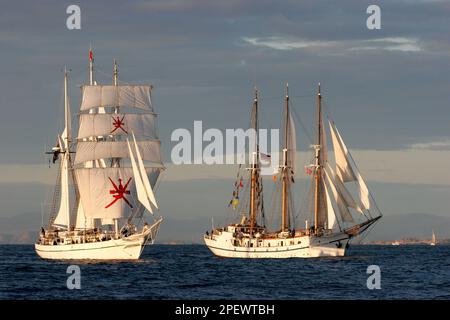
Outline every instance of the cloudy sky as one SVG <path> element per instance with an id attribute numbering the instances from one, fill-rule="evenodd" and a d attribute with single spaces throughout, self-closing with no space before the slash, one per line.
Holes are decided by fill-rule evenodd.
<path id="1" fill-rule="evenodd" d="M 243 0 L 216 1 L 208 0 L 106 1 L 41 1 L 34 3 L 19 1 L 1 1 L 0 20 L 0 105 L 2 112 L 0 119 L 0 186 L 2 206 L 0 216 L 9 216 L 42 210 L 40 200 L 50 191 L 55 172 L 48 168 L 44 148 L 52 144 L 62 125 L 62 68 L 66 65 L 72 69 L 70 83 L 71 104 L 74 111 L 79 105 L 79 85 L 87 81 L 87 52 L 90 44 L 94 47 L 96 78 L 102 84 L 112 80 L 112 60 L 117 57 L 119 64 L 119 81 L 138 83 L 152 83 L 155 87 L 153 95 L 166 162 L 170 163 L 171 133 L 176 128 L 192 128 L 194 120 L 202 120 L 205 128 L 244 128 L 248 126 L 253 87 L 260 89 L 261 121 L 267 128 L 280 125 L 284 82 L 289 82 L 292 105 L 304 125 L 297 131 L 300 151 L 308 151 L 307 131 L 311 131 L 316 85 L 321 81 L 326 109 L 334 118 L 368 181 L 372 183 L 377 201 L 386 215 L 405 213 L 427 213 L 444 216 L 449 214 L 450 200 L 450 2 L 434 0 L 353 1 Z M 166 201 L 170 211 L 160 213 L 175 219 L 186 216 L 207 217 L 222 215 L 230 194 L 215 193 L 206 207 L 202 206 L 205 189 L 213 184 L 221 191 L 226 190 L 235 168 L 196 166 L 173 167 L 169 165 L 164 178 L 168 185 L 181 180 L 190 186 L 184 189 L 160 186 L 161 199 L 169 199 L 174 191 L 185 193 L 182 199 L 191 199 L 188 213 L 184 203 Z M 66 7 L 75 3 L 81 7 L 81 30 L 67 30 L 66 25 Z M 370 30 L 366 28 L 367 8 L 372 3 L 381 7 L 381 30 Z M 301 165 L 307 158 L 300 153 Z"/>

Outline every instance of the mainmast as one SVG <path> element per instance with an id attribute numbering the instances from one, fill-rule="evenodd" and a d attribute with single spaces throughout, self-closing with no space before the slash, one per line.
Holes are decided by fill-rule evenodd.
<path id="1" fill-rule="evenodd" d="M 255 146 L 254 151 L 251 156 L 252 157 L 251 168 L 251 178 L 250 201 L 249 215 L 250 217 L 250 234 L 253 234 L 256 223 L 256 219 L 257 209 L 256 203 L 257 183 L 259 179 L 259 155 L 258 132 L 258 92 L 255 88 L 255 94 L 253 106 L 253 116 L 255 135 Z"/>
<path id="2" fill-rule="evenodd" d="M 282 180 L 282 211 L 281 232 L 288 230 L 288 224 L 289 208 L 288 204 L 289 202 L 288 195 L 288 186 L 289 180 L 288 182 L 289 176 L 288 178 L 289 173 L 288 166 L 288 146 L 289 132 L 288 127 L 290 122 L 289 113 L 289 89 L 288 84 L 286 84 L 285 107 L 285 116 L 286 114 L 285 123 L 285 138 L 283 152 Z"/>
<path id="3" fill-rule="evenodd" d="M 318 84 L 317 103 L 317 121 L 318 119 L 317 128 L 317 139 L 315 147 L 314 145 L 315 151 L 315 181 L 314 204 L 314 231 L 316 235 L 318 232 L 318 228 L 320 204 L 319 190 L 321 181 L 321 166 L 322 158 L 321 160 L 322 128 L 322 113 L 321 98 L 320 83 Z"/>

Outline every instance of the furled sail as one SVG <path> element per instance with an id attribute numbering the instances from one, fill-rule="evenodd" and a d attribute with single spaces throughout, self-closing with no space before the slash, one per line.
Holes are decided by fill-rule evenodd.
<path id="1" fill-rule="evenodd" d="M 127 148 L 127 141 L 79 141 L 77 145 L 76 155 L 74 163 L 76 165 L 86 161 L 110 158 L 129 158 L 129 154 Z M 137 142 L 141 154 L 144 160 L 149 161 L 162 166 L 160 150 L 160 141 L 156 140 L 146 140 Z"/>
<path id="2" fill-rule="evenodd" d="M 109 106 L 114 107 L 124 107 L 141 109 L 149 111 L 153 111 L 151 101 L 151 86 L 145 85 L 84 85 L 82 88 L 82 97 L 81 110 L 84 111 L 92 108 Z"/>
<path id="3" fill-rule="evenodd" d="M 80 194 L 85 216 L 92 218 L 107 218 L 111 219 L 126 218 L 138 204 L 136 200 L 137 198 L 136 185 L 132 169 L 128 167 L 109 167 L 107 168 L 81 168 L 75 169 Z M 146 172 L 152 185 L 155 184 L 160 172 L 160 168 L 147 168 Z"/>
<path id="4" fill-rule="evenodd" d="M 90 114 L 85 113 L 80 115 L 80 123 L 78 135 L 78 139 L 82 139 L 94 136 L 102 136 L 125 135 L 133 131 L 136 136 L 156 139 L 155 119 L 156 115 L 152 113 L 127 114 L 121 113 L 110 114 L 100 113 L 96 114 L 88 113 Z"/>
<path id="5" fill-rule="evenodd" d="M 369 191 L 365 182 L 355 164 L 348 149 L 347 148 L 338 130 L 334 124 L 329 120 L 330 129 L 333 139 L 333 143 L 335 154 L 337 170 L 337 173 L 343 182 L 353 181 L 357 181 L 359 189 L 359 198 L 364 209 L 368 210 L 371 208 L 370 195 Z"/>

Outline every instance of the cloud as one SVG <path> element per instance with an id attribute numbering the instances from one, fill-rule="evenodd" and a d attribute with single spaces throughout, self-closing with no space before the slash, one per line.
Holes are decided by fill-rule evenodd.
<path id="1" fill-rule="evenodd" d="M 255 46 L 266 47 L 273 49 L 280 50 L 289 50 L 298 49 L 311 48 L 335 46 L 340 43 L 336 41 L 314 41 L 303 39 L 279 36 L 272 36 L 270 37 L 253 38 L 251 37 L 242 37 L 241 39 L 246 42 L 250 44 Z"/>
<path id="2" fill-rule="evenodd" d="M 450 137 L 440 137 L 442 138 L 437 138 L 432 141 L 415 143 L 409 145 L 409 148 L 415 150 L 450 150 Z"/>
<path id="3" fill-rule="evenodd" d="M 381 49 L 391 51 L 395 51 L 414 52 L 423 51 L 419 43 L 418 39 L 414 38 L 398 37 L 388 37 L 386 38 L 372 39 L 368 40 L 364 40 L 364 42 L 378 44 L 373 48 L 377 49 Z"/>
<path id="4" fill-rule="evenodd" d="M 264 47 L 277 50 L 316 49 L 327 49 L 346 51 L 379 50 L 393 51 L 410 52 L 418 52 L 423 50 L 418 39 L 414 38 L 400 37 L 391 37 L 371 39 L 355 40 L 313 40 L 288 36 L 271 36 L 267 37 L 240 37 L 244 42 L 253 46 Z"/>

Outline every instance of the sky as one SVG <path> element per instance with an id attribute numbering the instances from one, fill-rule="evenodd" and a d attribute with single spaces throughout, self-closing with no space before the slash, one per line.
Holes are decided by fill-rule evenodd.
<path id="1" fill-rule="evenodd" d="M 244 128 L 248 126 L 253 90 L 256 85 L 260 93 L 261 122 L 267 127 L 280 126 L 285 82 L 289 82 L 292 106 L 303 123 L 297 131 L 300 152 L 298 158 L 302 166 L 309 159 L 307 132 L 311 132 L 317 82 L 321 83 L 325 109 L 333 116 L 385 215 L 420 213 L 448 216 L 450 188 L 450 38 L 450 2 L 435 0 L 350 1 L 248 0 L 209 1 L 204 0 L 110 1 L 0 1 L 0 21 L 0 137 L 0 197 L 2 205 L 0 216 L 12 216 L 41 210 L 41 203 L 52 188 L 55 168 L 48 169 L 48 158 L 43 152 L 52 145 L 62 126 L 62 70 L 66 64 L 70 69 L 70 93 L 72 110 L 76 111 L 80 102 L 79 86 L 87 81 L 88 46 L 94 47 L 96 79 L 100 83 L 111 83 L 114 58 L 119 62 L 119 81 L 126 83 L 149 83 L 154 85 L 153 101 L 159 120 L 158 124 L 167 170 L 158 192 L 162 200 L 160 213 L 173 219 L 221 217 L 230 194 L 215 193 L 203 207 L 205 192 L 214 185 L 217 190 L 226 192 L 235 171 L 233 166 L 175 166 L 170 164 L 171 132 L 178 128 L 192 129 L 194 120 L 203 120 L 203 128 Z M 367 6 L 375 4 L 381 7 L 381 30 L 369 30 L 366 26 Z M 69 4 L 78 4 L 81 10 L 81 30 L 68 30 L 66 9 Z M 189 187 L 176 189 L 192 206 L 186 215 L 183 200 L 171 202 L 174 190 L 171 186 L 178 182 L 186 183 Z M 164 213 L 164 202 L 171 209 Z"/>

